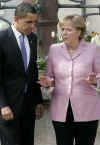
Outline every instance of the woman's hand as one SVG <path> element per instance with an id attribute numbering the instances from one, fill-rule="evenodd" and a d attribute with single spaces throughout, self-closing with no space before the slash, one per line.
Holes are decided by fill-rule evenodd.
<path id="1" fill-rule="evenodd" d="M 38 83 L 42 86 L 45 87 L 52 87 L 54 82 L 54 80 L 53 79 L 46 76 L 40 76 Z"/>
<path id="2" fill-rule="evenodd" d="M 90 85 L 94 85 L 97 84 L 97 78 L 95 73 L 90 73 L 87 79 L 86 80 Z"/>

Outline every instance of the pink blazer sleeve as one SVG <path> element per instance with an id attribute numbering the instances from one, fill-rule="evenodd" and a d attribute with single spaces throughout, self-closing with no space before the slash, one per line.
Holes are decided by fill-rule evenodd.
<path id="1" fill-rule="evenodd" d="M 97 75 L 97 80 L 98 78 L 97 82 L 97 86 L 100 87 L 100 47 L 97 47 L 96 51 L 94 57 L 95 55 L 94 60 L 93 66 L 93 70 Z"/>
<path id="2" fill-rule="evenodd" d="M 48 56 L 46 60 L 47 64 L 46 71 L 46 76 L 47 76 L 54 79 L 53 67 L 52 60 L 52 45 L 49 50 L 49 52 Z"/>

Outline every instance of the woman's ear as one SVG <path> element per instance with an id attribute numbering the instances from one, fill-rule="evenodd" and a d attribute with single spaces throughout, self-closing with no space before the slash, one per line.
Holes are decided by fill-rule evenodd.
<path id="1" fill-rule="evenodd" d="M 78 36 L 80 40 L 82 33 L 82 32 L 83 31 L 79 30 L 77 32 L 77 36 Z"/>

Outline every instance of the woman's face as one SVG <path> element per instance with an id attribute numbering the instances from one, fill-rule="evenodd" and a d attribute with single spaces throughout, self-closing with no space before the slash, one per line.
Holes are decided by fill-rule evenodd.
<path id="1" fill-rule="evenodd" d="M 70 45 L 76 42 L 79 42 L 79 39 L 81 32 L 82 31 L 75 28 L 70 20 L 69 20 L 65 22 L 60 26 L 61 28 L 62 34 L 62 38 L 64 42 L 68 45 Z"/>

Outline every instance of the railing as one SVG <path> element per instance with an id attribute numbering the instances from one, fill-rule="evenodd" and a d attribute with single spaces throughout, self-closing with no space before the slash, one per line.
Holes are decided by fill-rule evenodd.
<path id="1" fill-rule="evenodd" d="M 57 12 L 59 8 L 81 8 L 82 10 L 82 14 L 85 18 L 89 16 L 96 15 L 100 15 L 100 4 L 96 5 L 88 5 L 86 4 L 86 0 L 68 0 L 76 3 L 79 3 L 77 4 L 61 4 L 57 1 L 59 0 L 56 0 L 57 6 L 56 4 Z M 0 0 L 0 10 L 9 9 L 14 9 L 17 7 L 13 6 L 5 6 L 5 3 L 13 0 Z M 86 13 L 86 8 L 97 8 L 98 10 L 98 12 L 94 13 L 96 12 L 90 13 Z M 36 5 L 36 7 L 39 13 L 40 13 L 41 6 L 43 6 L 43 4 L 39 1 L 41 0 L 37 0 Z M 9 24 L 10 26 L 10 22 L 1 16 L 0 15 L 0 20 L 1 20 Z"/>
<path id="2" fill-rule="evenodd" d="M 15 9 L 17 7 L 13 6 L 5 6 L 6 2 L 12 1 L 10 0 L 0 0 L 0 10 L 11 9 Z M 8 24 L 9 26 L 11 24 L 10 21 L 1 16 L 0 15 L 0 20 Z"/>
<path id="3" fill-rule="evenodd" d="M 96 15 L 100 15 L 100 4 L 94 5 L 95 4 L 91 5 L 87 5 L 86 2 L 86 0 L 69 0 L 73 2 L 77 3 L 79 4 L 61 4 L 57 1 L 59 0 L 55 1 L 57 2 L 57 12 L 59 8 L 82 8 L 82 14 L 85 18 L 89 16 Z M 99 11 L 96 13 L 92 12 L 94 13 L 86 13 L 86 8 L 97 8 Z"/>

